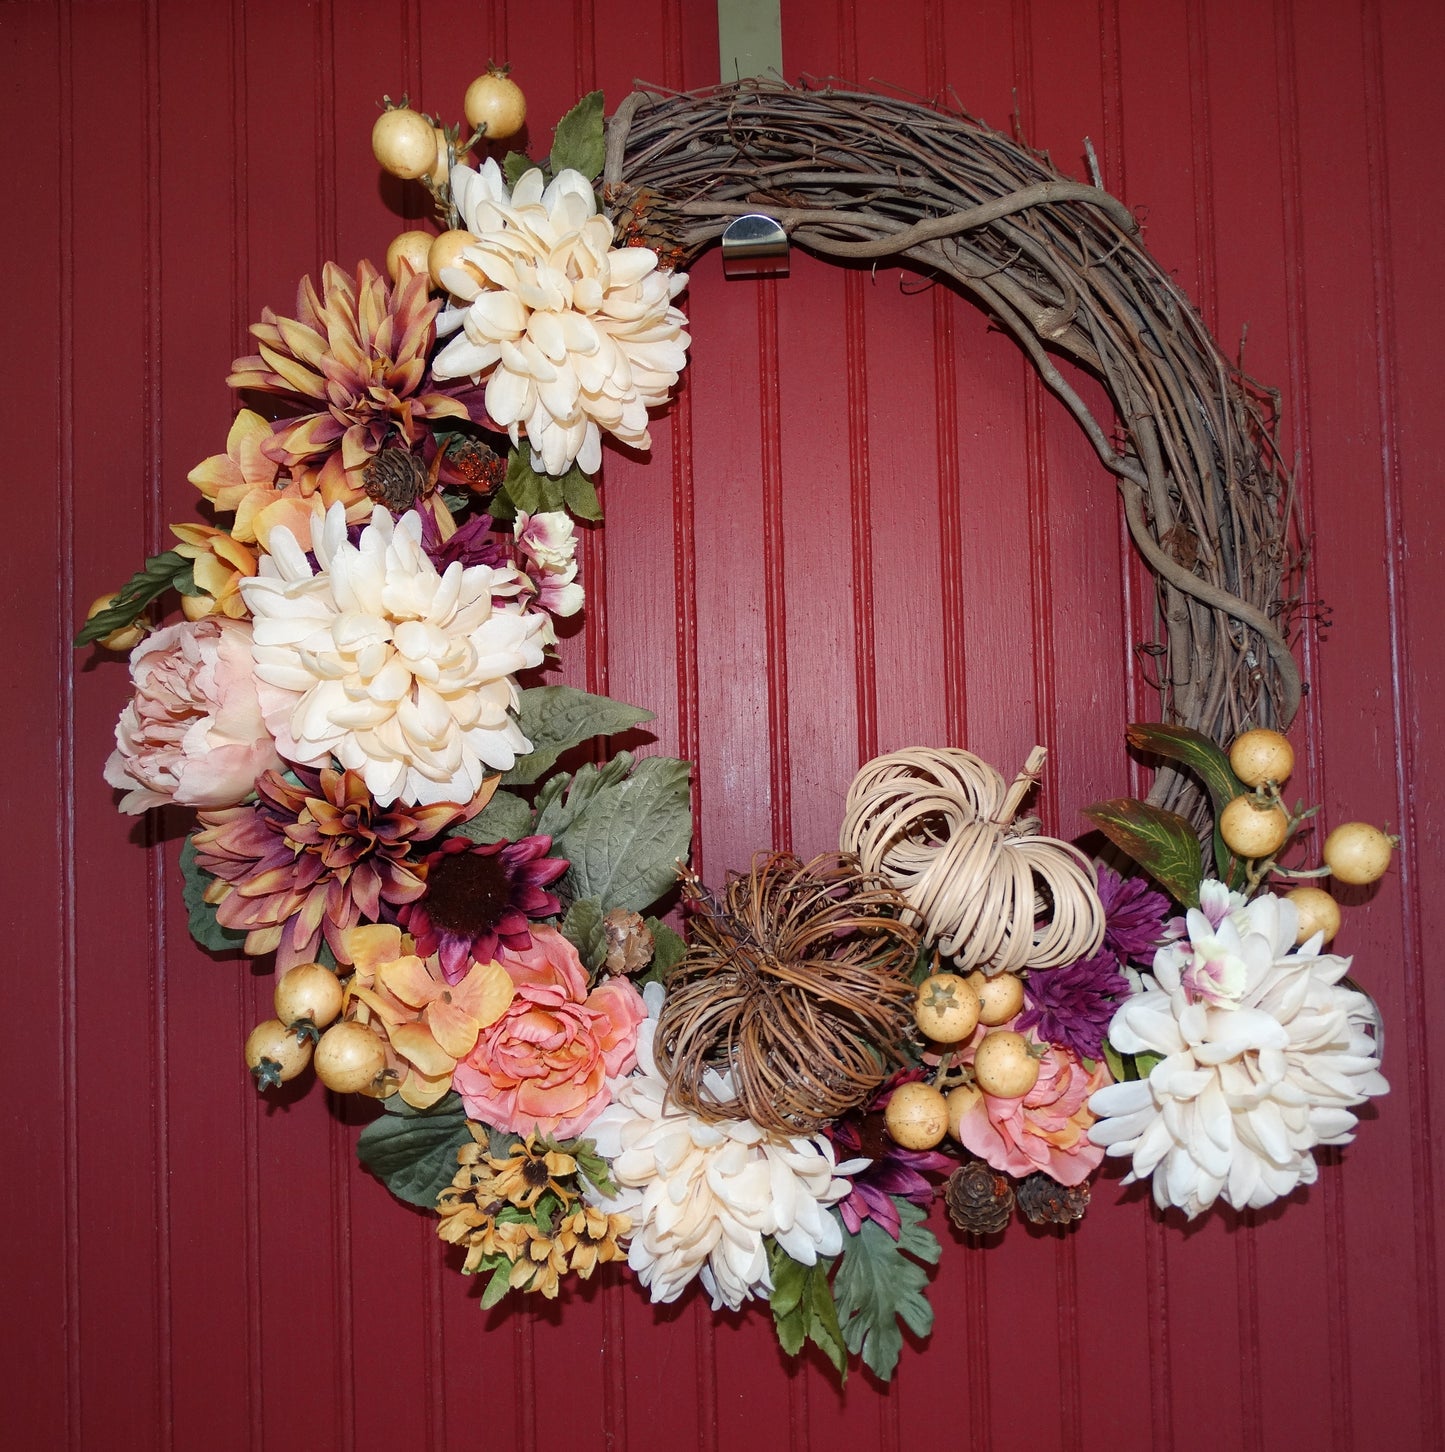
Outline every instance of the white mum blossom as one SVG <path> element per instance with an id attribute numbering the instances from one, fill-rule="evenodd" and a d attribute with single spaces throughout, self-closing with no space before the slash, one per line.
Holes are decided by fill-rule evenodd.
<path id="1" fill-rule="evenodd" d="M 642 247 L 614 248 L 611 222 L 598 214 L 593 187 L 579 172 L 566 168 L 544 187 L 540 169 L 525 173 L 510 194 L 493 159 L 478 170 L 458 166 L 452 172 L 453 196 L 466 228 L 479 240 L 460 251 L 455 267 L 442 269 L 442 281 L 460 305 L 438 318 L 438 334 L 459 331 L 438 354 L 431 369 L 436 379 L 487 376 L 486 411 L 517 442 L 526 431 L 534 469 L 561 476 L 575 463 L 589 475 L 601 467 L 600 430 L 640 450 L 650 447 L 647 409 L 665 403 L 683 365 L 690 340 L 684 315 L 671 303 L 688 281 L 685 274 L 659 271 L 657 253 Z"/>
<path id="2" fill-rule="evenodd" d="M 254 619 L 253 653 L 263 714 L 284 758 L 303 765 L 324 765 L 332 755 L 361 774 L 378 804 L 466 801 L 476 794 L 487 771 L 507 770 L 532 746 L 509 713 L 517 704 L 516 671 L 541 664 L 543 615 L 494 607 L 494 595 L 513 586 L 509 571 L 453 563 L 440 575 L 420 545 L 421 519 L 410 512 L 397 522 L 379 505 L 356 545 L 348 541 L 344 506 L 337 504 L 311 526 L 316 569 L 288 529 L 274 529 L 258 575 L 243 582 L 243 594 Z"/>
<path id="3" fill-rule="evenodd" d="M 768 1298 L 772 1289 L 763 1237 L 772 1235 L 791 1258 L 805 1265 L 842 1251 L 841 1230 L 826 1208 L 846 1197 L 851 1185 L 842 1175 L 867 1161 L 836 1165 L 826 1137 L 783 1139 L 748 1121 L 707 1122 L 666 1102 L 666 1085 L 651 1054 L 655 1018 L 639 1030 L 638 1067 L 634 1075 L 612 1081 L 613 1101 L 588 1129 L 606 1158 L 619 1193 L 611 1201 L 593 1193 L 590 1198 L 611 1213 L 626 1212 L 633 1220 L 628 1262 L 655 1302 L 673 1301 L 696 1276 L 712 1297 L 713 1308 L 738 1308 L 748 1297 Z M 724 1081 L 717 1086 L 725 1096 L 731 1089 Z"/>
<path id="4" fill-rule="evenodd" d="M 1193 1219 L 1220 1198 L 1236 1208 L 1258 1208 L 1317 1178 L 1313 1148 L 1350 1142 L 1356 1121 L 1349 1107 L 1389 1089 L 1380 1073 L 1373 1007 L 1364 995 L 1339 985 L 1351 960 L 1322 952 L 1319 934 L 1294 951 L 1299 916 L 1293 903 L 1265 892 L 1248 903 L 1211 882 L 1202 897 L 1206 911 L 1191 910 L 1187 917 L 1188 939 L 1163 946 L 1155 955 L 1152 978 L 1118 1008 L 1108 1033 L 1121 1052 L 1163 1056 L 1146 1079 L 1114 1084 L 1093 1093 L 1089 1107 L 1099 1118 L 1089 1135 L 1111 1155 L 1133 1157 L 1126 1183 L 1150 1177 L 1158 1206 L 1177 1206 Z"/>

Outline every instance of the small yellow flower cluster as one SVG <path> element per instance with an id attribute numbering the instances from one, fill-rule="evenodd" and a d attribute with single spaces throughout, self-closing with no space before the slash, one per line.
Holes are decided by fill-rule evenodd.
<path id="1" fill-rule="evenodd" d="M 631 1218 L 624 1214 L 609 1214 L 579 1202 L 575 1181 L 577 1163 L 572 1156 L 529 1139 L 514 1146 L 505 1159 L 490 1155 L 483 1141 L 485 1131 L 470 1125 L 476 1143 L 458 1150 L 460 1166 L 452 1184 L 438 1196 L 439 1238 L 468 1248 L 463 1273 L 471 1274 L 509 1261 L 508 1288 L 540 1292 L 549 1299 L 557 1297 L 561 1277 L 570 1271 L 587 1280 L 597 1265 L 626 1258 L 621 1241 L 631 1230 Z"/>

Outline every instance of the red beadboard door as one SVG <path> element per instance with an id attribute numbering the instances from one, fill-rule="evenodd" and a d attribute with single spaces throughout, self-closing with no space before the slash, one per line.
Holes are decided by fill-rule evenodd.
<path id="1" fill-rule="evenodd" d="M 930 1344 L 909 1343 L 893 1386 L 779 1356 L 765 1310 L 714 1319 L 699 1296 L 655 1309 L 630 1284 L 589 1284 L 560 1304 L 478 1310 L 475 1288 L 446 1264 L 430 1218 L 398 1205 L 354 1163 L 357 1111 L 312 1085 L 259 1101 L 238 1061 L 244 1032 L 267 1011 L 270 977 L 190 943 L 175 869 L 181 821 L 121 819 L 99 774 L 126 689 L 124 668 L 66 646 L 85 608 L 194 510 L 186 471 L 222 446 L 234 407 L 222 380 L 263 304 L 286 310 L 303 273 L 379 254 L 420 201 L 376 172 L 367 134 L 384 91 L 451 112 L 488 58 L 509 59 L 530 100 L 534 150 L 577 94 L 601 85 L 612 108 L 638 78 L 681 89 L 717 79 L 714 7 L 675 0 L 311 0 L 10 2 L 0 8 L 11 221 L 6 233 L 12 316 L 2 367 L 16 555 L 0 582 L 21 689 L 3 719 L 11 913 L 4 1138 L 0 1444 L 19 1449 L 357 1448 L 838 1448 L 1425 1449 L 1443 1445 L 1439 1319 L 1444 988 L 1425 955 L 1442 933 L 1441 607 L 1445 607 L 1435 258 L 1445 209 L 1437 77 L 1445 10 L 1409 0 L 901 0 L 783 0 L 786 74 L 847 77 L 958 103 L 1083 176 L 1084 138 L 1228 351 L 1246 334 L 1248 371 L 1279 387 L 1311 544 L 1299 785 L 1334 820 L 1370 816 L 1405 831 L 1399 868 L 1350 912 L 1342 945 L 1385 1014 L 1391 1095 L 1366 1112 L 1361 1137 L 1283 1208 L 1181 1226 L 1106 1175 L 1083 1226 L 1064 1236 L 1013 1226 L 999 1247 L 971 1250 L 934 1216 L 946 1253 L 930 1290 L 938 1321 Z M 1158 710 L 1135 649 L 1154 613 L 1108 478 L 1069 419 L 976 307 L 897 269 L 838 269 L 797 256 L 787 280 L 729 283 L 711 256 L 692 275 L 693 362 L 646 463 L 610 452 L 604 470 L 607 529 L 586 544 L 587 628 L 565 642 L 565 678 L 655 708 L 657 747 L 696 761 L 697 866 L 713 881 L 767 844 L 811 853 L 831 844 L 851 773 L 872 753 L 911 743 L 963 744 L 1012 773 L 1036 740 L 1052 748 L 1040 808 L 1052 829 L 1074 836 L 1088 801 L 1145 783 L 1123 754 L 1123 723 Z"/>

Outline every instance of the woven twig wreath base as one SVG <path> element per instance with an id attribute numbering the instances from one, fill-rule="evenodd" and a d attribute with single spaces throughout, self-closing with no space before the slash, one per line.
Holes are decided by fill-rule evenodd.
<path id="1" fill-rule="evenodd" d="M 1298 707 L 1301 681 L 1286 639 L 1290 611 L 1283 596 L 1299 565 L 1291 478 L 1278 448 L 1273 400 L 1226 358 L 1179 288 L 1142 245 L 1134 215 L 1104 190 L 1063 177 L 1044 157 L 964 116 L 882 96 L 748 81 L 693 95 L 633 93 L 608 124 L 604 196 L 623 235 L 637 236 L 684 261 L 716 240 L 733 217 L 763 210 L 779 221 L 794 243 L 822 256 L 845 261 L 896 259 L 949 282 L 978 301 L 1017 340 L 1048 387 L 1063 401 L 1118 484 L 1133 540 L 1158 583 L 1161 639 L 1156 643 L 1163 714 L 1224 741 L 1247 725 L 1288 725 Z M 1200 798 L 1192 779 L 1166 768 L 1155 782 L 1152 800 L 1197 818 Z M 1069 359 L 1103 381 L 1116 417 L 1096 419 L 1057 361 Z"/>

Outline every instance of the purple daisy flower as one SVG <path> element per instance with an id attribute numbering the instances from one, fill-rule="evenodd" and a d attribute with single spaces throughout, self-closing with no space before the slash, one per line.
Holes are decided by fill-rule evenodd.
<path id="1" fill-rule="evenodd" d="M 1098 868 L 1098 890 L 1106 921 L 1104 947 L 1123 961 L 1152 959 L 1153 952 L 1168 935 L 1164 920 L 1172 907 L 1165 894 L 1152 889 L 1144 876 L 1123 877 L 1102 864 Z"/>
<path id="2" fill-rule="evenodd" d="M 849 1177 L 852 1189 L 836 1207 L 850 1233 L 857 1235 L 864 1220 L 873 1219 L 896 1241 L 901 1233 L 901 1221 L 892 1197 L 899 1196 L 927 1211 L 935 1197 L 935 1188 L 925 1177 L 925 1172 L 947 1172 L 956 1168 L 956 1160 L 938 1151 L 910 1151 L 896 1144 L 884 1131 L 881 1112 L 899 1084 L 925 1077 L 916 1071 L 899 1078 L 874 1102 L 868 1115 L 851 1114 L 835 1122 L 827 1131 L 841 1161 L 864 1156 L 872 1160 L 866 1168 Z"/>
<path id="3" fill-rule="evenodd" d="M 568 860 L 547 856 L 553 839 L 544 835 L 480 845 L 463 836 L 448 837 L 426 859 L 426 894 L 396 910 L 397 922 L 415 938 L 418 956 L 439 955 L 444 978 L 453 985 L 464 977 L 471 961 L 486 963 L 495 959 L 500 946 L 523 952 L 532 945 L 528 920 L 555 916 L 562 910 L 558 896 L 545 890 L 569 868 Z"/>
<path id="4" fill-rule="evenodd" d="M 1064 967 L 1030 973 L 1024 982 L 1028 1006 L 1013 1025 L 1020 1032 L 1032 1028 L 1039 1038 L 1072 1050 L 1078 1057 L 1093 1060 L 1101 1057 L 1103 1039 L 1119 1002 L 1129 995 L 1129 985 L 1114 954 L 1104 947 L 1094 956 Z"/>

